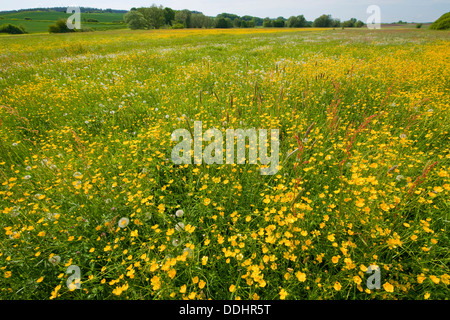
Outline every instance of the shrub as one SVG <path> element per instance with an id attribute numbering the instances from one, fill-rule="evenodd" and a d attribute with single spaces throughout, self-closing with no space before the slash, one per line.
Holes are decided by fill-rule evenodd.
<path id="1" fill-rule="evenodd" d="M 48 29 L 49 33 L 64 33 L 73 32 L 76 30 L 69 29 L 67 25 L 66 20 L 60 19 L 54 25 L 50 25 Z"/>
<path id="2" fill-rule="evenodd" d="M 94 19 L 90 18 L 86 20 L 88 22 L 96 23 L 100 22 L 96 19 Z"/>
<path id="3" fill-rule="evenodd" d="M 182 29 L 186 27 L 181 23 L 177 22 L 174 22 L 172 26 L 172 29 Z"/>
<path id="4" fill-rule="evenodd" d="M 416 25 L 416 29 L 417 27 L 418 29 L 422 27 L 422 23 L 420 23 Z"/>
<path id="5" fill-rule="evenodd" d="M 27 33 L 27 32 L 23 26 L 18 26 L 11 24 L 2 24 L 4 25 L 0 26 L 0 33 L 17 34 L 23 34 Z"/>

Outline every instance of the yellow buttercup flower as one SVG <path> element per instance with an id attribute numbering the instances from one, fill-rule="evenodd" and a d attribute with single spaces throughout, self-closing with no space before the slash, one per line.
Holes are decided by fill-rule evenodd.
<path id="1" fill-rule="evenodd" d="M 390 292 L 392 293 L 394 290 L 394 286 L 388 282 L 387 282 L 383 284 L 383 289 L 384 287 L 385 291 Z"/>
<path id="2" fill-rule="evenodd" d="M 339 282 L 335 282 L 335 285 L 334 283 L 333 287 L 336 291 L 340 291 L 342 287 L 340 283 Z"/>
<path id="3" fill-rule="evenodd" d="M 362 279 L 358 276 L 354 276 L 353 279 L 354 282 L 358 285 L 362 283 Z"/>
<path id="4" fill-rule="evenodd" d="M 285 289 L 281 289 L 279 293 L 281 301 L 282 300 L 284 300 L 288 294 L 286 290 Z"/>

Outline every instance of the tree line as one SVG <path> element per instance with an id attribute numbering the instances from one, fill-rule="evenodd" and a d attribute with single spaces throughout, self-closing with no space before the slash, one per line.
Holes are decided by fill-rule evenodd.
<path id="1" fill-rule="evenodd" d="M 283 17 L 279 17 L 275 19 L 255 17 L 247 15 L 243 16 L 227 13 L 222 13 L 214 17 L 207 16 L 200 12 L 188 10 L 174 10 L 168 7 L 152 5 L 151 7 L 147 7 L 133 8 L 124 15 L 124 20 L 130 29 L 150 29 L 171 28 L 175 29 L 188 28 L 252 28 L 256 27 L 279 28 L 330 27 L 360 27 L 365 26 L 363 22 L 354 18 L 342 22 L 338 19 L 334 19 L 331 15 L 324 14 L 313 21 L 307 21 L 303 15 L 293 16 L 287 19 Z"/>

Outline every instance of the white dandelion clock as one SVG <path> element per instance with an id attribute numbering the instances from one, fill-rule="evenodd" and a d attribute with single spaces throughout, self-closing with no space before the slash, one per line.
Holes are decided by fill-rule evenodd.
<path id="1" fill-rule="evenodd" d="M 180 222 L 175 226 L 175 229 L 178 231 L 184 230 L 185 226 L 184 223 Z"/>
<path id="2" fill-rule="evenodd" d="M 180 209 L 181 210 L 177 210 L 175 214 L 177 218 L 178 217 L 179 218 L 183 216 L 184 215 L 184 211 Z"/>
<path id="3" fill-rule="evenodd" d="M 127 227 L 129 223 L 129 219 L 124 217 L 120 219 L 118 223 L 118 226 L 121 228 L 125 228 Z"/>

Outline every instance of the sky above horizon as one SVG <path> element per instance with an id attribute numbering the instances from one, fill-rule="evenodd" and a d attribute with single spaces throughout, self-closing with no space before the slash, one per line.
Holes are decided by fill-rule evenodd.
<path id="1" fill-rule="evenodd" d="M 191 0 L 187 1 L 179 0 L 132 0 L 128 1 L 120 0 L 19 0 L 12 1 L 0 0 L 0 11 L 24 9 L 29 8 L 62 7 L 74 6 L 128 10 L 133 7 L 147 7 L 153 4 L 160 5 L 177 10 L 186 9 L 199 11 L 209 16 L 215 16 L 220 13 L 224 12 L 236 14 L 240 16 L 246 15 L 275 18 L 281 16 L 287 18 L 293 15 L 303 14 L 307 20 L 311 21 L 323 14 L 329 14 L 343 21 L 354 17 L 365 22 L 370 15 L 366 11 L 369 5 L 379 5 L 381 13 L 381 19 L 383 23 L 395 22 L 400 20 L 411 22 L 433 22 L 443 14 L 450 11 L 450 0 L 328 0 L 317 0 L 313 1 L 299 0 Z"/>

